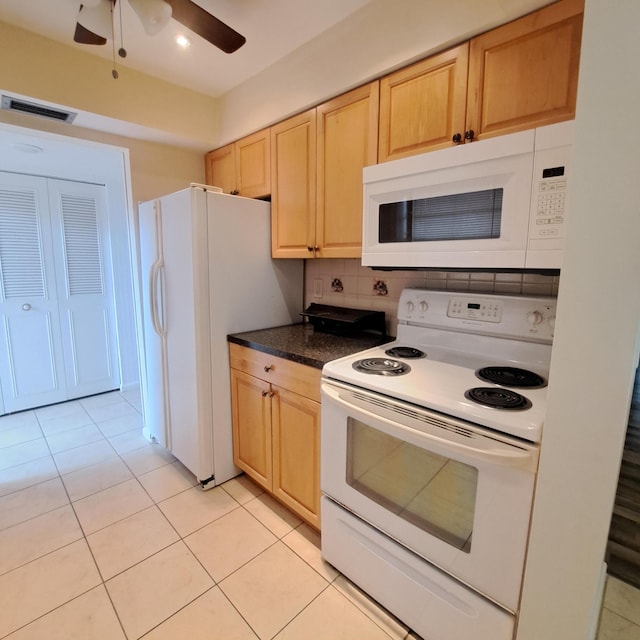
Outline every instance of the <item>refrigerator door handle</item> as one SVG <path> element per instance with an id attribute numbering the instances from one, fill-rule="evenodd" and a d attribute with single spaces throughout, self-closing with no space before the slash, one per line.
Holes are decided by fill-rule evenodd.
<path id="1" fill-rule="evenodd" d="M 153 264 L 150 277 L 150 314 L 153 327 L 156 333 L 162 338 L 166 338 L 166 329 L 164 325 L 164 310 L 163 279 L 162 275 L 164 267 L 163 263 L 159 261 Z"/>
<path id="2" fill-rule="evenodd" d="M 165 307 L 165 266 L 163 261 L 159 266 L 158 273 L 159 274 L 158 281 L 158 289 L 157 308 L 158 322 L 161 332 L 162 337 L 166 338 L 167 333 Z"/>

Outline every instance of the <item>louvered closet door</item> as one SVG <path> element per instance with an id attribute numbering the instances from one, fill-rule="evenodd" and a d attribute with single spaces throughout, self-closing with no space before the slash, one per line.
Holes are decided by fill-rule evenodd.
<path id="1" fill-rule="evenodd" d="M 111 258 L 105 186 L 50 179 L 48 183 L 54 253 L 57 279 L 58 302 L 68 397 L 75 398 L 119 388 L 119 373 Z"/>
<path id="2" fill-rule="evenodd" d="M 66 380 L 59 318 L 47 188 L 47 180 L 39 178 L 0 173 L 0 386 L 5 412 L 11 412 L 65 400 L 67 396 Z"/>

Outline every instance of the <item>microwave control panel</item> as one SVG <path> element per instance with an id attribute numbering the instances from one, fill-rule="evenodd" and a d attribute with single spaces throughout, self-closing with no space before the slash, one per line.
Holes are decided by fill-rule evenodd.
<path id="1" fill-rule="evenodd" d="M 547 250 L 562 249 L 564 243 L 566 222 L 570 207 L 568 200 L 568 185 L 570 181 L 571 165 L 571 156 L 572 122 L 566 122 L 536 129 L 536 137 L 532 181 L 531 207 L 529 221 L 528 250 Z"/>
<path id="2" fill-rule="evenodd" d="M 564 165 L 542 169 L 542 175 L 535 178 L 534 187 L 534 205 L 533 209 L 535 216 L 531 230 L 530 237 L 545 238 L 559 238 L 564 237 L 564 229 L 567 182 Z"/>
<path id="3" fill-rule="evenodd" d="M 535 129 L 535 146 L 532 178 L 527 249 L 525 263 L 525 268 L 541 268 L 556 269 L 561 268 L 568 216 L 573 215 L 570 194 L 572 155 L 573 121 L 566 121 Z"/>

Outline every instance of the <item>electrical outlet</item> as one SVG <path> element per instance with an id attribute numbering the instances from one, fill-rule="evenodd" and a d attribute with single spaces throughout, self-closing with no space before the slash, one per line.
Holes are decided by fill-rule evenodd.
<path id="1" fill-rule="evenodd" d="M 322 279 L 317 278 L 313 280 L 313 297 L 320 298 L 322 297 L 323 293 L 323 283 Z"/>

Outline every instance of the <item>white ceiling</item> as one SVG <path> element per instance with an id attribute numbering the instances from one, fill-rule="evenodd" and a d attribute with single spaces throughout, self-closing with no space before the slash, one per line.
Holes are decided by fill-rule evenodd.
<path id="1" fill-rule="evenodd" d="M 245 45 L 232 54 L 224 53 L 172 19 L 167 27 L 158 35 L 148 37 L 127 0 L 118 0 L 115 13 L 116 23 L 116 51 L 121 45 L 119 35 L 119 11 L 122 10 L 123 44 L 128 53 L 126 60 L 116 56 L 116 65 L 121 76 L 130 67 L 184 87 L 215 97 L 221 95 L 270 66 L 368 3 L 371 0 L 196 0 L 197 4 L 245 36 L 247 40 Z M 83 51 L 111 59 L 113 54 L 111 40 L 104 46 L 80 45 L 72 42 L 80 0 L 0 0 L 0 20 L 47 37 Z M 191 39 L 191 47 L 181 51 L 173 40 L 178 33 L 183 33 Z"/>

